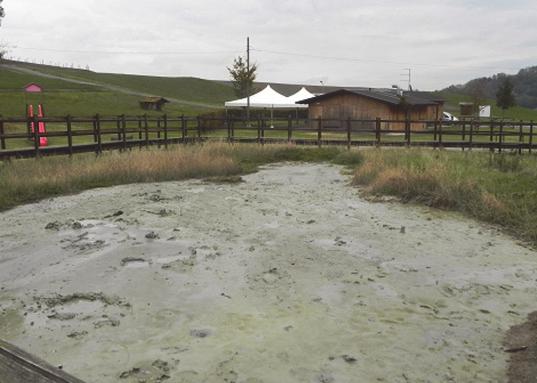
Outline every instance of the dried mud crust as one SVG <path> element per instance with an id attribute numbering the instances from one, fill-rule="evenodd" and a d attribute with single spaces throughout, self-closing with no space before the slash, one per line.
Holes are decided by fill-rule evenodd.
<path id="1" fill-rule="evenodd" d="M 0 337 L 88 382 L 111 383 L 169 382 L 240 383 L 300 382 L 308 383 L 403 382 L 506 382 L 510 354 L 505 351 L 505 331 L 534 311 L 537 292 L 537 254 L 491 227 L 445 212 L 394 203 L 364 201 L 338 167 L 321 164 L 289 164 L 267 167 L 237 183 L 194 181 L 128 185 L 94 190 L 20 207 L 0 214 Z"/>
<path id="2" fill-rule="evenodd" d="M 510 357 L 508 373 L 509 383 L 533 383 L 537 382 L 537 311 L 528 316 L 528 321 L 520 325 L 513 326 L 507 333 L 505 344 L 505 351 L 509 353 Z"/>

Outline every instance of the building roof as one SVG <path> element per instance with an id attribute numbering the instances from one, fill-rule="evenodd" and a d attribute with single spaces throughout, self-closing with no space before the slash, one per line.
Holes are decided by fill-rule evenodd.
<path id="1" fill-rule="evenodd" d="M 396 89 L 375 89 L 371 88 L 364 90 L 343 88 L 338 90 L 304 100 L 298 102 L 302 104 L 309 104 L 329 98 L 336 95 L 347 94 L 352 94 L 369 98 L 393 105 L 400 105 L 403 97 L 407 105 L 416 106 L 437 105 L 440 100 L 434 100 L 413 94 L 413 92 L 403 92 L 402 97 L 398 93 Z"/>

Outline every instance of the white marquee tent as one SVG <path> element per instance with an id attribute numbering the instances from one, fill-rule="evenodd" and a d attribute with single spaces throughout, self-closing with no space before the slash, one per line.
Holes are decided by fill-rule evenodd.
<path id="1" fill-rule="evenodd" d="M 315 95 L 310 92 L 304 87 L 302 87 L 299 91 L 292 95 L 288 97 L 287 98 L 289 102 L 294 103 L 311 98 L 315 97 Z M 299 104 L 297 105 L 301 105 L 303 104 Z"/>
<path id="2" fill-rule="evenodd" d="M 276 91 L 268 84 L 267 87 L 261 91 L 251 96 L 250 97 L 250 108 L 255 109 L 303 109 L 308 107 L 308 105 L 299 104 L 295 104 L 295 101 L 289 97 L 286 97 Z M 243 108 L 247 107 L 247 98 L 244 98 L 236 100 L 225 102 L 225 108 Z M 302 90 L 297 93 L 298 95 Z M 309 96 L 313 98 L 313 95 Z"/>

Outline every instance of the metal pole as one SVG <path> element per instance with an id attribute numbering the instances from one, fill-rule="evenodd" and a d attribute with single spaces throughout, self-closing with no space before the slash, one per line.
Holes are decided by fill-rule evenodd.
<path id="1" fill-rule="evenodd" d="M 250 126 L 250 40 L 248 36 L 247 39 L 247 79 L 246 83 L 247 101 L 247 110 L 246 108 L 247 116 L 247 126 Z"/>

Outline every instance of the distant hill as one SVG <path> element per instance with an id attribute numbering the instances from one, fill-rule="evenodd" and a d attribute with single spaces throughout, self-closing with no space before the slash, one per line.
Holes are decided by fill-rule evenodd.
<path id="1" fill-rule="evenodd" d="M 502 79 L 508 77 L 512 82 L 514 86 L 514 91 L 517 103 L 520 106 L 533 109 L 537 109 L 537 66 L 521 69 L 516 75 L 509 75 L 501 73 L 489 77 L 485 77 L 474 79 L 463 85 L 454 85 L 445 89 L 445 91 L 462 94 L 470 96 L 477 91 L 481 92 L 485 98 L 491 99 L 495 99 L 497 90 Z"/>
<path id="2" fill-rule="evenodd" d="M 146 112 L 139 107 L 138 101 L 144 96 L 163 96 L 172 102 L 165 106 L 164 112 L 173 115 L 197 115 L 223 108 L 223 102 L 237 98 L 229 81 L 208 80 L 190 77 L 165 77 L 106 73 L 4 60 L 0 62 L 0 116 L 24 116 L 26 103 L 43 102 L 48 116 L 61 116 L 69 114 L 77 116 L 85 116 L 97 113 L 104 115 L 139 115 Z M 498 110 L 493 109 L 494 115 L 517 119 L 537 119 L 537 67 L 522 69 L 517 75 L 512 76 L 518 103 L 527 107 L 512 108 L 500 115 Z M 471 101 L 471 91 L 475 83 L 484 89 L 483 101 L 489 104 L 493 104 L 499 80 L 504 75 L 500 74 L 490 77 L 473 80 L 464 85 L 452 86 L 444 90 L 428 95 L 446 100 L 446 109 L 458 115 L 458 103 L 462 101 Z M 342 87 L 277 83 L 270 83 L 275 90 L 287 96 L 291 95 L 304 86 L 312 93 L 326 93 Z M 38 95 L 27 95 L 21 89 L 30 82 L 36 82 L 44 87 L 45 93 Z M 263 89 L 268 83 L 259 82 L 254 85 L 254 92 Z"/>
<path id="3" fill-rule="evenodd" d="M 142 114 L 146 111 L 139 108 L 138 102 L 141 97 L 154 95 L 164 97 L 172 102 L 165 107 L 165 112 L 172 114 L 186 114 L 193 115 L 221 108 L 224 102 L 234 98 L 233 89 L 228 85 L 214 81 L 188 77 L 164 77 L 121 74 L 101 73 L 78 69 L 74 69 L 4 60 L 0 64 L 0 114 L 7 116 L 15 116 L 24 114 L 25 104 L 30 100 L 37 99 L 45 104 L 48 115 L 88 115 L 97 113 L 110 115 L 117 114 Z M 45 92 L 40 95 L 26 95 L 21 89 L 30 82 L 36 82 L 44 87 Z"/>

